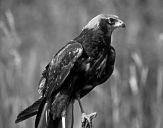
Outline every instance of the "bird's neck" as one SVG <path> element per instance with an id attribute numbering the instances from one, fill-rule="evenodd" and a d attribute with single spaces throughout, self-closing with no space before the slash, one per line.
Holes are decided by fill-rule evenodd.
<path id="1" fill-rule="evenodd" d="M 98 55 L 106 49 L 107 50 L 110 46 L 111 40 L 111 36 L 108 36 L 101 31 L 99 30 L 100 31 L 85 30 L 83 31 L 82 32 L 77 38 L 74 39 L 74 40 L 82 44 L 83 47 L 88 56 L 92 57 L 96 57 L 94 58 L 98 57 Z"/>

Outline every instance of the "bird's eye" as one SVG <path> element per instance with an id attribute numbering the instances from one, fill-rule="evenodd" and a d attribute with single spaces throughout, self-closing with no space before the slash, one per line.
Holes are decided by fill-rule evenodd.
<path id="1" fill-rule="evenodd" d="M 111 18 L 108 20 L 109 24 L 113 25 L 115 23 L 115 19 Z"/>

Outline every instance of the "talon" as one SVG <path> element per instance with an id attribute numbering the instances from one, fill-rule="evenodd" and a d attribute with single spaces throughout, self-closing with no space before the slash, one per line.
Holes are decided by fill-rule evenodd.
<path id="1" fill-rule="evenodd" d="M 87 115 L 86 113 L 82 113 L 82 119 L 81 120 L 82 124 L 82 128 L 92 128 L 92 123 L 93 117 L 94 119 L 97 115 L 97 113 L 95 112 Z"/>

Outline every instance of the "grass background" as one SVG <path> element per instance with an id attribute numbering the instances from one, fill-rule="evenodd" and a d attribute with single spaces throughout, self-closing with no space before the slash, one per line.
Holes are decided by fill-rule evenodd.
<path id="1" fill-rule="evenodd" d="M 34 127 L 34 117 L 28 120 L 19 124 L 14 123 L 17 114 L 24 108 L 33 103 L 39 96 L 37 92 L 38 82 L 42 71 L 53 55 L 65 44 L 70 40 L 76 37 L 80 33 L 83 26 L 92 18 L 98 14 L 102 13 L 115 14 L 119 16 L 126 24 L 126 30 L 121 29 L 117 30 L 113 33 L 112 44 L 115 48 L 117 53 L 115 70 L 111 78 L 102 85 L 96 88 L 82 100 L 83 103 L 87 112 L 97 111 L 98 115 L 95 120 L 94 125 L 95 128 L 101 127 L 106 128 L 161 128 L 163 125 L 163 97 L 162 93 L 163 89 L 163 21 L 163 4 L 162 0 L 105 0 L 32 0 L 0 0 L 0 104 L 0 128 L 27 128 Z M 80 126 L 80 112 L 77 104 L 75 104 L 75 122 L 74 127 L 77 128 Z"/>

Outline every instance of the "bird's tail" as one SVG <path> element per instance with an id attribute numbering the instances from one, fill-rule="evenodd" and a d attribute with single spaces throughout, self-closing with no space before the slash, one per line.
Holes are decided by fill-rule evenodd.
<path id="1" fill-rule="evenodd" d="M 71 114 L 73 110 L 71 105 L 72 105 L 70 101 L 69 103 L 69 96 L 65 94 L 61 93 L 58 93 L 55 97 L 53 101 L 54 102 L 46 101 L 48 100 L 43 100 L 39 107 L 35 122 L 35 128 L 61 128 L 62 126 L 62 117 L 64 112 L 62 111 L 69 110 L 67 111 L 66 111 L 66 115 L 65 122 L 66 128 L 72 128 L 72 123 L 73 123 L 71 119 L 72 119 L 72 114 Z M 71 127 L 66 127 L 69 125 Z M 67 123 L 68 120 L 68 125 Z M 71 107 L 68 107 L 69 106 Z"/>
<path id="2" fill-rule="evenodd" d="M 15 122 L 16 123 L 20 122 L 37 114 L 35 121 L 35 128 L 61 128 L 62 126 L 61 121 L 62 123 L 62 118 L 61 114 L 66 108 L 66 113 L 65 124 L 67 128 L 72 128 L 73 124 L 73 101 L 69 102 L 69 96 L 66 94 L 59 93 L 54 99 L 53 103 L 47 101 L 46 98 L 42 98 L 38 100 L 30 106 L 21 112 L 19 114 Z M 51 114 L 50 112 L 51 110 Z"/>
<path id="3" fill-rule="evenodd" d="M 61 118 L 56 118 L 54 121 L 52 115 L 50 113 L 50 106 L 49 102 L 46 102 L 46 100 L 43 100 L 42 103 L 41 103 L 39 108 L 38 111 L 35 122 L 35 128 L 60 128 L 58 127 L 61 121 Z"/>
<path id="4" fill-rule="evenodd" d="M 24 110 L 19 113 L 16 120 L 15 119 L 15 123 L 18 123 L 27 119 L 37 114 L 38 110 L 39 107 L 43 99 L 44 98 L 41 98 L 39 99 L 30 106 Z"/>

